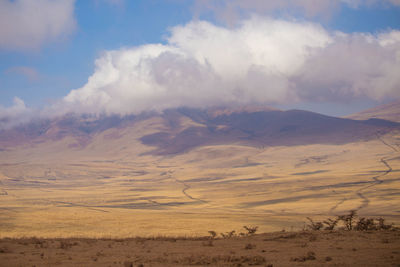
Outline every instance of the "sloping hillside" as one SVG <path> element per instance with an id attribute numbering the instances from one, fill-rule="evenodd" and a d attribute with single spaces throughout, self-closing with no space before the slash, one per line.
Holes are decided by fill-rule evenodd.
<path id="1" fill-rule="evenodd" d="M 397 102 L 393 102 L 373 108 L 357 113 L 356 113 L 349 116 L 347 117 L 351 119 L 362 120 L 366 120 L 371 118 L 375 118 L 388 120 L 396 122 L 400 122 L 400 101 L 395 101 Z"/>
<path id="2" fill-rule="evenodd" d="M 179 121 L 178 117 L 187 117 L 198 124 L 184 128 L 173 128 L 142 137 L 141 140 L 144 144 L 158 147 L 157 153 L 168 154 L 181 153 L 198 146 L 221 144 L 239 144 L 257 147 L 272 146 L 288 146 L 314 144 L 342 144 L 364 140 L 374 139 L 378 135 L 387 133 L 395 129 L 400 129 L 400 124 L 384 120 L 374 119 L 362 121 L 338 118 L 301 110 L 275 111 L 236 112 L 218 115 L 211 115 L 206 111 L 187 109 L 181 109 L 163 116 L 165 121 Z M 177 125 L 172 122 L 168 125 Z"/>
<path id="3" fill-rule="evenodd" d="M 68 148 L 86 150 L 90 144 L 97 141 L 99 136 L 104 136 L 101 145 L 105 147 L 117 140 L 121 147 L 129 147 L 133 140 L 138 141 L 149 148 L 155 154 L 176 154 L 183 153 L 199 146 L 235 144 L 253 147 L 290 146 L 314 144 L 341 144 L 374 139 L 377 135 L 381 135 L 400 128 L 399 123 L 377 119 L 371 119 L 363 121 L 326 116 L 321 114 L 299 110 L 282 111 L 267 109 L 210 109 L 206 110 L 182 108 L 165 111 L 161 114 L 143 114 L 135 116 L 121 117 L 97 117 L 68 115 L 60 118 L 38 121 L 0 132 L 0 150 L 21 145 L 40 146 L 65 140 L 69 140 L 66 144 Z"/>

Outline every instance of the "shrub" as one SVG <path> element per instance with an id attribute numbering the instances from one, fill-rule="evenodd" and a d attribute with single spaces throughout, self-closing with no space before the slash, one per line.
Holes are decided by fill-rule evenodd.
<path id="1" fill-rule="evenodd" d="M 312 230 L 318 230 L 322 229 L 323 225 L 323 223 L 321 222 L 314 222 L 311 218 L 307 217 L 307 218 L 310 222 L 310 224 L 306 226 Z"/>
<path id="2" fill-rule="evenodd" d="M 374 219 L 370 218 L 360 218 L 356 224 L 354 228 L 354 230 L 361 231 L 373 230 L 377 230 L 377 226 L 375 222 L 374 223 Z"/>
<path id="3" fill-rule="evenodd" d="M 376 219 L 378 220 L 378 222 L 377 229 L 380 230 L 388 230 L 393 228 L 393 225 L 392 224 L 390 225 L 385 224 L 385 219 L 381 218 Z"/>
<path id="4" fill-rule="evenodd" d="M 253 226 L 255 227 L 249 226 L 243 226 L 244 229 L 248 231 L 248 235 L 252 235 L 255 234 L 258 229 L 258 226 Z"/>
<path id="5" fill-rule="evenodd" d="M 310 223 L 306 227 L 312 230 L 322 230 L 320 229 L 329 230 L 334 230 L 338 223 L 342 221 L 346 230 L 350 231 L 354 230 L 359 231 L 384 230 L 395 229 L 393 230 L 399 229 L 390 224 L 385 224 L 385 220 L 382 218 L 375 219 L 362 217 L 357 219 L 357 214 L 355 210 L 351 210 L 348 215 L 341 215 L 334 219 L 329 218 L 321 222 L 314 222 L 311 218 L 307 217 Z"/>
<path id="6" fill-rule="evenodd" d="M 217 236 L 217 233 L 214 231 L 208 231 L 208 232 L 211 236 L 212 240 L 213 239 Z"/>
<path id="7" fill-rule="evenodd" d="M 350 231 L 353 230 L 353 226 L 354 220 L 356 216 L 356 211 L 352 209 L 348 215 L 342 215 L 338 217 L 338 219 L 343 221 L 345 225 L 345 228 Z"/>
<path id="8" fill-rule="evenodd" d="M 338 223 L 339 222 L 339 218 L 334 219 L 328 218 L 327 220 L 323 221 L 323 224 L 327 225 L 325 226 L 324 230 L 334 230 L 334 229 Z"/>
<path id="9" fill-rule="evenodd" d="M 221 233 L 221 236 L 224 238 L 230 238 L 234 236 L 236 231 L 234 230 L 232 230 L 232 231 L 224 233 Z"/>

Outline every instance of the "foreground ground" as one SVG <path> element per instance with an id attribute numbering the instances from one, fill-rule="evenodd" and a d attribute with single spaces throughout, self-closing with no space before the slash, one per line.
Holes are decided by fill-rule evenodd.
<path id="1" fill-rule="evenodd" d="M 165 266 L 187 266 L 191 265 L 232 266 L 247 266 L 251 265 L 268 266 L 400 266 L 400 231 L 382 231 L 360 232 L 337 231 L 333 232 L 323 231 L 283 232 L 269 233 L 243 237 L 210 240 L 210 238 L 161 238 L 103 239 L 39 239 L 35 238 L 23 239 L 0 239 L 0 266 Z"/>

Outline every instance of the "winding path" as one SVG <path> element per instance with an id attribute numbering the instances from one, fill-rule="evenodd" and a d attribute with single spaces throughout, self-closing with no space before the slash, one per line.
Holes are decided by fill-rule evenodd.
<path id="1" fill-rule="evenodd" d="M 196 198 L 191 195 L 188 193 L 187 192 L 191 187 L 190 185 L 183 181 L 175 178 L 172 176 L 173 170 L 169 170 L 168 173 L 168 178 L 173 180 L 178 183 L 180 183 L 185 187 L 182 190 L 182 192 L 188 199 L 201 202 L 203 203 L 207 203 L 208 202 L 201 199 L 197 198 Z"/>
<path id="2" fill-rule="evenodd" d="M 196 198 L 192 196 L 188 193 L 187 194 L 187 190 L 191 188 L 191 186 L 183 181 L 181 180 L 179 180 L 175 178 L 175 181 L 184 185 L 184 188 L 182 189 L 182 193 L 187 197 L 192 200 L 198 201 L 204 203 L 205 203 L 207 202 L 201 199 L 197 198 Z"/>
<path id="3" fill-rule="evenodd" d="M 363 193 L 366 189 L 370 188 L 383 183 L 384 181 L 380 179 L 384 176 L 388 175 L 392 171 L 392 167 L 390 165 L 387 161 L 390 158 L 386 157 L 383 157 L 379 160 L 386 166 L 387 170 L 386 170 L 382 173 L 370 178 L 373 180 L 372 183 L 359 189 L 355 192 L 357 196 L 361 199 L 362 202 L 361 205 L 356 208 L 355 211 L 359 211 L 361 209 L 365 208 L 369 205 L 370 201 Z M 400 152 L 397 148 L 392 145 L 388 143 L 379 136 L 376 138 L 381 141 L 384 145 L 388 147 L 395 152 Z M 330 212 L 334 212 L 337 208 L 339 206 L 347 200 L 346 198 L 345 198 L 341 200 L 330 209 Z"/>
<path id="4" fill-rule="evenodd" d="M 104 212 L 104 213 L 108 213 L 109 211 L 102 209 L 97 208 L 93 208 L 93 207 L 81 204 L 78 204 L 70 202 L 58 201 L 48 201 L 51 203 L 55 204 L 57 206 L 58 206 L 57 204 L 68 205 L 72 207 L 80 207 L 95 211 Z"/>

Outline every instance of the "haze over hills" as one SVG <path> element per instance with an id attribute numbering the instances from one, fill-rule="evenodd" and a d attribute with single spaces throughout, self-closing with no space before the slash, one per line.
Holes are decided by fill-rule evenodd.
<path id="1" fill-rule="evenodd" d="M 366 141 L 400 128 L 400 124 L 395 122 L 376 118 L 370 110 L 361 117 L 365 120 L 356 120 L 344 118 L 338 118 L 301 110 L 282 111 L 260 106 L 252 108 L 223 108 L 201 109 L 186 108 L 170 109 L 160 113 L 149 113 L 122 117 L 118 116 L 100 117 L 75 115 L 71 114 L 53 119 L 46 119 L 38 120 L 9 129 L 0 132 L 0 149 L 27 144 L 39 146 L 42 142 L 57 141 L 70 137 L 75 140 L 69 147 L 83 149 L 92 141 L 95 136 L 106 131 L 115 133 L 108 138 L 117 139 L 122 136 L 117 133 L 122 129 L 134 131 L 148 120 L 156 120 L 160 123 L 160 127 L 152 133 L 141 136 L 139 140 L 146 145 L 158 148 L 152 152 L 162 154 L 171 154 L 182 153 L 199 146 L 232 144 L 245 145 L 254 147 L 275 146 L 289 146 L 315 144 L 342 144 L 359 141 Z M 400 105 L 397 103 L 376 109 L 382 114 L 390 114 L 392 118 L 396 118 L 394 111 Z M 353 115 L 354 118 L 361 118 L 360 115 Z"/>

